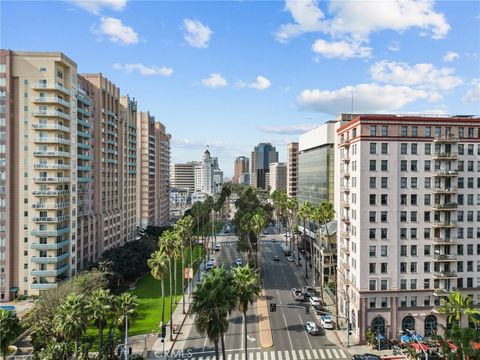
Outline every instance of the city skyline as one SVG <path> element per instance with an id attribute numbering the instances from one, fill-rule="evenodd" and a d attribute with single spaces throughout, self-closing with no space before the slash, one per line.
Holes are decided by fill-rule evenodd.
<path id="1" fill-rule="evenodd" d="M 191 2 L 64 1 L 47 3 L 39 2 L 3 2 L 1 10 L 4 15 L 2 23 L 3 47 L 14 50 L 45 51 L 61 51 L 79 63 L 79 72 L 100 72 L 136 97 L 154 115 L 168 127 L 172 134 L 172 163 L 193 160 L 208 145 L 217 154 L 227 177 L 233 176 L 233 160 L 240 155 L 248 156 L 250 149 L 259 142 L 270 142 L 279 149 L 280 161 L 286 161 L 286 144 L 298 140 L 298 135 L 334 118 L 337 113 L 352 111 L 352 95 L 354 112 L 479 114 L 479 39 L 480 5 L 474 2 L 426 2 L 417 7 L 412 1 L 403 2 L 402 9 L 391 3 L 375 8 L 358 10 L 353 2 L 233 2 L 219 3 Z M 36 24 L 34 37 L 30 36 L 31 27 L 14 26 L 22 22 Z M 385 22 L 380 21 L 382 16 L 364 16 L 369 11 L 385 15 Z M 350 25 L 340 29 L 340 21 L 347 21 Z"/>

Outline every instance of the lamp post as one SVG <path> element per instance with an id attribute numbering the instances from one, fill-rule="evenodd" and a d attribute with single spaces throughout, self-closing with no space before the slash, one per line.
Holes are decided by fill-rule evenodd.
<path id="1" fill-rule="evenodd" d="M 125 337 L 124 346 L 125 360 L 128 360 L 128 325 L 128 317 L 129 316 L 125 315 Z"/>
<path id="2" fill-rule="evenodd" d="M 428 360 L 428 353 L 424 348 L 423 346 L 418 339 L 416 335 L 413 331 L 409 329 L 405 329 L 410 335 L 411 333 L 411 337 L 419 344 L 420 348 L 424 354 L 425 356 L 425 360 Z"/>

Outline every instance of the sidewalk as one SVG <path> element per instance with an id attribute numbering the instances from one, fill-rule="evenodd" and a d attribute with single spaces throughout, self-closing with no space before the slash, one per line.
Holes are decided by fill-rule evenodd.
<path id="1" fill-rule="evenodd" d="M 269 311 L 265 295 L 265 291 L 266 290 L 262 289 L 257 301 L 257 307 L 259 319 L 259 323 L 260 341 L 262 348 L 267 348 L 273 346 L 273 339 L 270 322 L 269 315 Z"/>

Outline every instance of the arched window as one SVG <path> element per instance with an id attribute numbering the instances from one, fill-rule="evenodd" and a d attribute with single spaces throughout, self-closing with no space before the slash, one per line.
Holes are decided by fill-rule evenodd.
<path id="1" fill-rule="evenodd" d="M 356 321 L 356 315 L 354 310 L 351 310 L 351 316 L 350 321 L 352 325 L 352 331 L 355 332 L 356 332 L 356 326 L 357 328 Z"/>
<path id="2" fill-rule="evenodd" d="M 375 334 L 379 333 L 383 335 L 385 335 L 385 321 L 382 317 L 378 316 L 379 317 L 374 318 L 371 325 L 372 329 Z"/>
<path id="3" fill-rule="evenodd" d="M 437 325 L 437 320 L 435 316 L 431 315 L 430 315 L 425 318 L 424 323 L 425 330 L 424 335 L 426 337 L 430 337 L 434 334 L 436 333 Z"/>
<path id="4" fill-rule="evenodd" d="M 402 321 L 402 330 L 410 330 L 414 331 L 415 329 L 415 321 L 413 317 L 409 316 L 406 316 Z"/>

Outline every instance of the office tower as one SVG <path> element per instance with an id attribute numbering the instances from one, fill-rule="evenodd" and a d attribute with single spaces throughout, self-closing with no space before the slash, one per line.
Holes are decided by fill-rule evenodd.
<path id="1" fill-rule="evenodd" d="M 287 158 L 287 195 L 291 197 L 296 197 L 297 193 L 298 171 L 298 146 L 299 146 L 298 142 L 292 142 L 287 145 L 287 153 L 288 151 Z"/>
<path id="2" fill-rule="evenodd" d="M 251 165 L 250 177 L 251 185 L 255 187 L 260 188 L 266 189 L 266 174 L 269 173 L 269 168 L 270 164 L 274 162 L 278 162 L 278 153 L 276 150 L 276 148 L 269 143 L 259 143 L 254 149 L 251 154 Z"/>
<path id="3" fill-rule="evenodd" d="M 351 120 L 338 122 L 336 148 L 336 177 L 341 180 L 336 186 L 335 208 L 339 221 L 339 268 L 338 273 L 340 294 L 339 303 L 341 314 L 349 317 L 354 334 L 360 341 L 365 341 L 365 332 L 368 326 L 390 338 L 398 337 L 397 330 L 408 328 L 423 336 L 429 336 L 445 322 L 445 317 L 435 311 L 441 300 L 455 288 L 473 298 L 475 305 L 480 301 L 480 269 L 477 265 L 480 253 L 479 240 L 480 215 L 479 211 L 480 167 L 480 118 L 465 116 L 442 117 L 379 115 L 360 115 Z M 464 318 L 461 326 L 468 327 L 468 320 Z"/>
<path id="4" fill-rule="evenodd" d="M 172 164 L 170 168 L 170 187 L 180 189 L 188 189 L 190 194 L 195 191 L 195 170 L 196 162 L 188 162 L 186 163 L 180 163 Z"/>
<path id="5" fill-rule="evenodd" d="M 234 175 L 232 181 L 234 183 L 240 183 L 240 179 L 244 173 L 249 173 L 249 158 L 244 156 L 240 156 L 235 159 L 234 164 Z"/>
<path id="6" fill-rule="evenodd" d="M 287 186 L 287 163 L 275 162 L 270 164 L 269 173 L 269 185 L 272 192 L 276 190 L 285 190 Z"/>

